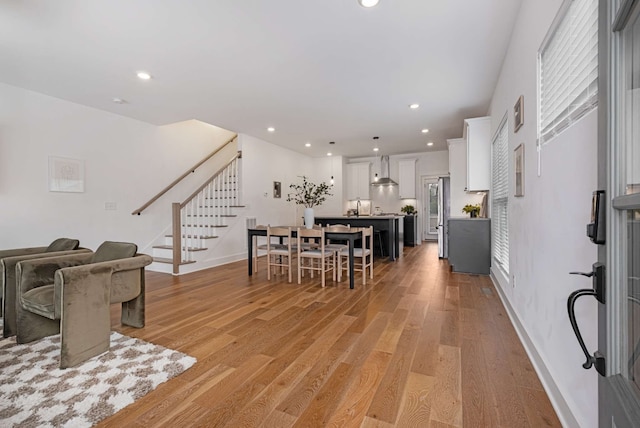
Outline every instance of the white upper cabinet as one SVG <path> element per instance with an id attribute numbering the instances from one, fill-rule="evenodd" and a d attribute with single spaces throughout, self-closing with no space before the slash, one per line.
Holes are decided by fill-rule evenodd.
<path id="1" fill-rule="evenodd" d="M 482 191 L 487 191 L 490 187 L 491 137 L 490 133 L 491 129 L 491 117 L 481 117 L 477 118 L 465 119 L 463 139 L 466 140 L 467 156 L 467 192 Z"/>
<path id="2" fill-rule="evenodd" d="M 355 163 L 347 164 L 347 200 L 354 200 L 359 199 L 364 200 L 370 200 L 370 182 L 371 184 L 370 172 L 371 164 L 368 162 L 361 162 L 359 163 Z"/>
<path id="3" fill-rule="evenodd" d="M 400 199 L 416 199 L 416 159 L 404 159 L 398 161 L 399 174 L 398 172 L 399 182 L 399 195 Z"/>

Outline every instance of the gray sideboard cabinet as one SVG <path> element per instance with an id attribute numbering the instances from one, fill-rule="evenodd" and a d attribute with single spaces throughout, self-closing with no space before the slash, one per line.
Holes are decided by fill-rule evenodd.
<path id="1" fill-rule="evenodd" d="M 448 230 L 449 262 L 452 267 L 452 271 L 456 272 L 488 275 L 490 273 L 491 255 L 491 226 L 490 219 L 484 218 L 451 218 L 448 222 Z"/>

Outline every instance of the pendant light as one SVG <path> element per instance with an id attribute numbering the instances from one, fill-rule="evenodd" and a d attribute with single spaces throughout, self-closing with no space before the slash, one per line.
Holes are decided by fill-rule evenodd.
<path id="1" fill-rule="evenodd" d="M 331 173 L 330 184 L 333 185 L 334 183 L 333 166 L 333 158 L 331 158 Z M 331 145 L 335 145 L 335 142 L 331 141 L 333 142 L 328 143 Z M 332 155 L 330 154 L 329 154 L 330 156 Z"/>

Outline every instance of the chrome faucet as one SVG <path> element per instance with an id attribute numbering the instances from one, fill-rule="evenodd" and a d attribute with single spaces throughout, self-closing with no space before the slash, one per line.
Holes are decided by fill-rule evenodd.
<path id="1" fill-rule="evenodd" d="M 361 205 L 361 202 L 359 198 L 357 199 L 356 208 L 356 215 L 358 218 L 359 214 Z"/>

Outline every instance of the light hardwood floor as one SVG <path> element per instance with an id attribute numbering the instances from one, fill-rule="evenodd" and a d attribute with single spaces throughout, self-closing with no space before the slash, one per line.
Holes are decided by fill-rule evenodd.
<path id="1" fill-rule="evenodd" d="M 321 288 L 319 279 L 304 278 L 302 285 L 287 283 L 284 275 L 267 282 L 264 260 L 258 273 L 249 278 L 245 261 L 178 277 L 148 271 L 146 328 L 138 329 L 120 326 L 117 306 L 112 307 L 113 330 L 195 356 L 199 361 L 190 369 L 98 425 L 113 427 L 187 426 L 272 427 L 526 427 L 561 426 L 533 368 L 488 277 L 451 273 L 447 261 L 438 259 L 435 243 L 404 249 L 404 256 L 395 262 L 376 259 L 374 280 L 363 287 L 356 274 L 356 290 L 350 290 L 346 278 L 339 284 L 328 280 L 326 289 Z"/>

